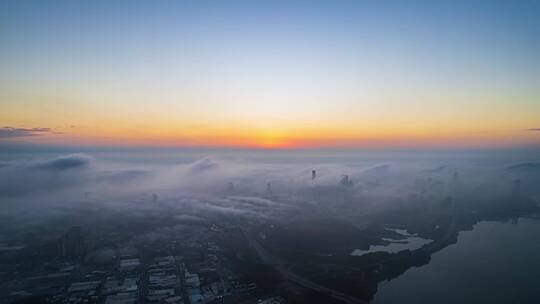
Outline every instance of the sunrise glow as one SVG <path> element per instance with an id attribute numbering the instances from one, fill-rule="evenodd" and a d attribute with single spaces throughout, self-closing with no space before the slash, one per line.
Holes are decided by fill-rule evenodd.
<path id="1" fill-rule="evenodd" d="M 257 147 L 264 148 L 343 147 L 475 147 L 538 146 L 540 115 L 540 51 L 536 32 L 527 24 L 539 21 L 517 7 L 499 6 L 488 12 L 463 2 L 450 7 L 442 4 L 426 4 L 422 12 L 402 4 L 312 3 L 254 5 L 242 2 L 231 4 L 143 3 L 133 6 L 100 4 L 92 8 L 73 3 L 23 5 L 6 1 L 0 11 L 2 21 L 0 59 L 1 142 L 5 144 L 27 143 L 56 145 Z"/>

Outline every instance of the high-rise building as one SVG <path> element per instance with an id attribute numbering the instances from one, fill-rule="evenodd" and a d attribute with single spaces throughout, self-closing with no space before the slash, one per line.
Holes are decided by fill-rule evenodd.
<path id="1" fill-rule="evenodd" d="M 59 239 L 58 244 L 58 256 L 65 258 L 76 258 L 81 257 L 83 253 L 82 238 L 82 228 L 78 226 L 74 226 L 64 235 Z"/>
<path id="2" fill-rule="evenodd" d="M 235 188 L 234 184 L 231 180 L 228 184 L 227 189 L 228 192 L 230 193 L 234 192 Z"/>
<path id="3" fill-rule="evenodd" d="M 312 172 L 311 176 L 312 180 L 316 178 L 316 170 L 312 170 Z"/>
<path id="4" fill-rule="evenodd" d="M 348 175 L 343 175 L 340 182 L 342 185 L 348 187 L 352 186 L 352 181 L 350 180 Z"/>

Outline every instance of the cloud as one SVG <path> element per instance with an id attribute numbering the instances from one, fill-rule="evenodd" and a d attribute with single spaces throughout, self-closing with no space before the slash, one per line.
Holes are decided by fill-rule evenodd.
<path id="1" fill-rule="evenodd" d="M 6 127 L 2 127 L 4 128 L 0 128 L 0 139 L 5 138 L 15 138 L 31 136 L 37 136 L 49 133 L 56 133 L 50 128 L 20 128 Z"/>
<path id="2" fill-rule="evenodd" d="M 212 151 L 213 157 L 190 153 L 178 153 L 162 162 L 154 161 L 155 156 L 141 161 L 140 154 L 126 153 L 120 159 L 117 154 L 101 153 L 93 156 L 79 153 L 51 157 L 47 154 L 38 154 L 29 159 L 25 156 L 0 160 L 0 201 L 16 202 L 10 205 L 35 204 L 41 206 L 77 206 L 88 203 L 101 204 L 146 216 L 147 212 L 175 212 L 175 215 L 185 215 L 177 220 L 190 222 L 201 219 L 218 219 L 223 216 L 255 219 L 260 218 L 284 219 L 298 216 L 331 216 L 358 211 L 358 214 L 391 208 L 412 202 L 427 200 L 435 202 L 448 196 L 452 189 L 453 173 L 459 171 L 460 189 L 464 194 L 478 196 L 494 196 L 509 193 L 514 175 L 520 175 L 524 192 L 539 193 L 531 187 L 537 186 L 534 174 L 527 174 L 531 179 L 520 172 L 537 172 L 539 162 L 533 159 L 525 163 L 519 158 L 499 159 L 492 165 L 478 165 L 471 160 L 449 161 L 447 155 L 427 159 L 423 154 L 417 158 L 402 156 L 380 158 L 376 155 L 323 158 L 300 154 L 277 158 L 270 152 L 254 157 L 237 153 L 232 156 L 228 152 Z M 350 187 L 345 187 L 339 182 L 345 173 L 354 184 Z M 311 172 L 314 168 L 317 172 L 316 179 L 311 179 Z M 502 173 L 512 173 L 508 178 Z"/>
<path id="3" fill-rule="evenodd" d="M 107 172 L 103 174 L 99 174 L 96 178 L 96 181 L 111 183 L 116 183 L 120 184 L 142 179 L 149 176 L 149 172 L 144 170 L 123 170 L 119 171 L 115 171 Z"/>
<path id="4" fill-rule="evenodd" d="M 0 161 L 0 201 L 3 196 L 15 197 L 35 194 L 39 193 L 39 197 L 47 193 L 54 193 L 58 198 L 62 197 L 57 191 L 69 192 L 82 194 L 87 192 L 98 193 L 103 196 L 110 195 L 122 195 L 135 192 L 142 192 L 156 186 L 149 183 L 154 177 L 151 170 L 133 168 L 122 166 L 105 166 L 97 162 L 95 158 L 90 155 L 82 153 L 75 153 L 48 158 L 24 160 Z"/>
<path id="5" fill-rule="evenodd" d="M 51 192 L 56 189 L 62 189 L 79 185 L 88 179 L 88 170 L 74 170 L 87 168 L 94 159 L 86 154 L 71 154 L 69 155 L 59 156 L 51 159 L 39 160 L 17 161 L 7 162 L 0 166 L 0 197 L 5 196 L 15 196 L 24 195 L 36 192 L 45 191 Z"/>
<path id="6" fill-rule="evenodd" d="M 70 154 L 72 155 L 60 156 L 51 160 L 48 160 L 44 162 L 39 163 L 35 166 L 36 168 L 56 170 L 61 170 L 82 167 L 89 165 L 93 159 L 89 156 L 84 154 Z"/>
<path id="7" fill-rule="evenodd" d="M 200 173 L 208 170 L 217 168 L 220 164 L 212 158 L 210 157 L 206 157 L 204 158 L 199 160 L 191 164 L 190 168 L 190 172 L 193 173 Z"/>

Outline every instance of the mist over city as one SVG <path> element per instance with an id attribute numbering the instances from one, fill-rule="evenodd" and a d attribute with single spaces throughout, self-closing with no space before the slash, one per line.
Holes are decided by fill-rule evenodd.
<path id="1" fill-rule="evenodd" d="M 308 150 L 286 151 L 208 149 L 187 150 L 91 151 L 77 153 L 53 151 L 43 152 L 3 153 L 0 195 L 3 203 L 1 213 L 3 275 L 6 279 L 3 291 L 7 299 L 21 298 L 30 301 L 63 301 L 80 297 L 92 301 L 118 299 L 137 301 L 146 287 L 143 300 L 149 303 L 171 298 L 197 302 L 266 300 L 271 301 L 342 303 L 387 302 L 377 293 L 380 283 L 397 278 L 410 269 L 428 264 L 435 253 L 459 241 L 460 233 L 472 230 L 481 222 L 505 223 L 525 221 L 538 211 L 540 162 L 535 151 L 388 151 Z M 170 259 L 165 270 L 155 265 L 159 258 Z M 195 273 L 199 281 L 186 282 Z M 153 279 L 160 272 L 167 280 Z"/>
<path id="2" fill-rule="evenodd" d="M 319 0 L 265 1 L 160 1 L 1 0 L 0 5 L 0 304 L 473 304 L 540 303 L 540 1 L 531 0 L 377 1 Z"/>

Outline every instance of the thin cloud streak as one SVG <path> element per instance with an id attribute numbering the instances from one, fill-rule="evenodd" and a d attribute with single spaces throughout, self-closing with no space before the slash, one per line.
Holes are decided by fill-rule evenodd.
<path id="1" fill-rule="evenodd" d="M 6 127 L 2 127 L 4 128 L 0 128 L 0 139 L 3 138 L 15 138 L 33 136 L 37 136 L 45 134 L 58 134 L 55 132 L 50 128 L 36 127 L 38 128 L 22 128 Z"/>

